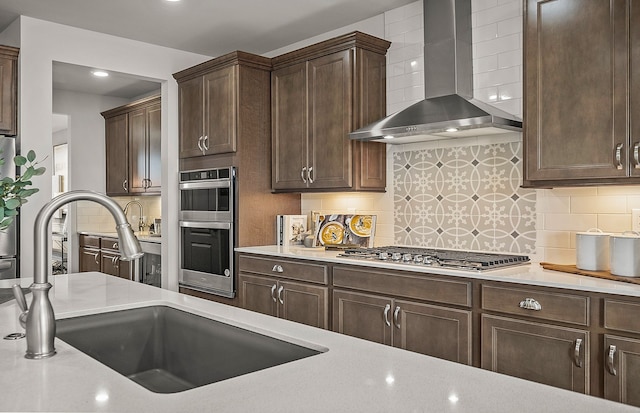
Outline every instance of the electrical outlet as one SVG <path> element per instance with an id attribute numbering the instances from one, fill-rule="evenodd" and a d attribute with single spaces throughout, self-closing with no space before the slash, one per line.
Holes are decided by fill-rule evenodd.
<path id="1" fill-rule="evenodd" d="M 632 209 L 632 230 L 635 231 L 640 231 L 640 209 Z"/>

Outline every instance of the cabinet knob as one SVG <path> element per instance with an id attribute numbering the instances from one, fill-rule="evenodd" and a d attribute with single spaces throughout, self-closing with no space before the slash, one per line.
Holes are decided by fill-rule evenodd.
<path id="1" fill-rule="evenodd" d="M 607 367 L 611 375 L 615 376 L 617 375 L 617 371 L 614 365 L 614 358 L 617 348 L 615 345 L 610 345 L 609 348 L 607 359 Z"/>
<path id="2" fill-rule="evenodd" d="M 540 311 L 542 308 L 541 304 L 536 300 L 533 298 L 525 298 L 525 300 L 524 300 L 519 303 L 519 307 L 527 310 Z"/>
<path id="3" fill-rule="evenodd" d="M 273 266 L 272 271 L 273 272 L 283 273 L 284 270 L 282 266 L 277 264 Z"/>

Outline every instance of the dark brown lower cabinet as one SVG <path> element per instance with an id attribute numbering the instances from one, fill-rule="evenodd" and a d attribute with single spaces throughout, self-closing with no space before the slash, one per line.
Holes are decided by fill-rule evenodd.
<path id="1" fill-rule="evenodd" d="M 577 329 L 483 314 L 482 319 L 481 365 L 484 369 L 573 391 L 589 394 L 590 347 L 588 330 Z"/>
<path id="2" fill-rule="evenodd" d="M 634 339 L 611 335 L 604 335 L 605 361 L 604 384 L 604 397 L 607 399 L 635 406 L 640 407 L 640 392 L 638 389 L 638 383 L 640 383 L 640 339 Z"/>
<path id="3" fill-rule="evenodd" d="M 121 261 L 119 252 L 103 251 L 101 253 L 101 267 L 100 271 L 104 273 L 116 276 L 122 278 L 127 279 L 131 279 L 131 266 L 130 261 Z"/>
<path id="4" fill-rule="evenodd" d="M 101 253 L 99 249 L 92 248 L 80 247 L 79 250 L 79 272 L 90 272 L 94 271 L 101 272 Z"/>
<path id="5" fill-rule="evenodd" d="M 334 331 L 372 341 L 464 364 L 471 364 L 471 325 L 471 311 L 462 310 L 379 296 L 338 290 L 333 291 L 333 327 Z"/>
<path id="6" fill-rule="evenodd" d="M 328 288 L 324 287 L 266 277 L 242 274 L 239 274 L 239 286 L 242 308 L 324 329 L 328 329 Z"/>

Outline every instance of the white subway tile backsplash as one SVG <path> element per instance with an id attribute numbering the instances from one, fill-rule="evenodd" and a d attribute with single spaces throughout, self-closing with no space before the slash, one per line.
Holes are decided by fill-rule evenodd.
<path id="1" fill-rule="evenodd" d="M 498 99 L 501 100 L 517 99 L 522 98 L 522 92 L 521 83 L 511 83 L 509 84 L 502 84 L 498 86 Z"/>
<path id="2" fill-rule="evenodd" d="M 507 3 L 475 12 L 477 26 L 481 26 L 517 17 L 522 15 L 522 2 L 518 1 L 512 1 Z"/>
<path id="3" fill-rule="evenodd" d="M 554 248 L 571 248 L 571 240 L 570 233 L 565 231 L 551 231 L 541 230 L 537 232 L 537 236 L 538 246 Z"/>
<path id="4" fill-rule="evenodd" d="M 522 66 L 523 63 L 522 50 L 520 49 L 510 51 L 497 54 L 498 62 L 498 68 L 506 68 L 516 66 Z M 522 89 L 522 83 L 518 86 Z"/>
<path id="5" fill-rule="evenodd" d="M 494 106 L 504 111 L 521 117 L 523 112 L 522 111 L 522 99 L 512 99 L 510 100 L 503 100 L 493 103 Z"/>
<path id="6" fill-rule="evenodd" d="M 404 89 L 404 93 L 405 99 L 412 100 L 419 100 L 424 99 L 425 95 L 425 91 L 423 86 L 410 86 L 412 87 L 407 87 Z"/>
<path id="7" fill-rule="evenodd" d="M 483 88 L 479 89 L 475 89 L 473 93 L 475 98 L 481 101 L 488 103 L 492 103 L 498 100 L 498 86 L 493 86 L 491 87 Z"/>
<path id="8" fill-rule="evenodd" d="M 474 69 L 478 72 L 486 72 L 496 70 L 498 69 L 498 55 L 490 55 L 482 58 L 474 59 L 473 64 Z"/>
<path id="9" fill-rule="evenodd" d="M 521 33 L 516 33 L 510 35 L 480 42 L 474 44 L 475 57 L 478 58 L 500 53 L 512 51 L 522 48 Z"/>
<path id="10" fill-rule="evenodd" d="M 547 262 L 564 265 L 570 265 L 575 264 L 576 260 L 576 255 L 575 249 L 571 249 L 567 248 L 566 249 L 560 248 L 544 248 L 544 257 L 541 259 Z"/>
<path id="11" fill-rule="evenodd" d="M 632 230 L 632 222 L 630 214 L 598 214 L 598 228 L 606 232 L 622 233 L 623 232 Z"/>
<path id="12" fill-rule="evenodd" d="M 387 52 L 387 62 L 392 64 L 397 63 L 403 62 L 406 60 L 405 57 L 405 47 L 398 47 Z"/>
<path id="13" fill-rule="evenodd" d="M 567 231 L 585 231 L 591 228 L 596 228 L 598 224 L 598 214 L 573 214 L 551 213 L 545 214 L 544 230 Z"/>
<path id="14" fill-rule="evenodd" d="M 505 20 L 497 22 L 497 36 L 504 36 L 518 33 L 522 33 L 522 16 L 517 16 L 512 18 Z"/>
<path id="15" fill-rule="evenodd" d="M 475 78 L 478 81 L 475 85 L 476 88 L 482 88 L 499 85 L 520 82 L 521 78 L 520 72 L 518 67 L 513 67 L 482 73 L 478 73 Z"/>
<path id="16" fill-rule="evenodd" d="M 473 0 L 471 3 L 472 13 L 474 13 L 497 6 L 498 4 L 498 0 Z"/>
<path id="17" fill-rule="evenodd" d="M 622 214 L 626 213 L 626 197 L 622 196 L 587 196 L 583 197 L 577 196 L 571 197 L 571 213 L 581 214 L 582 213 L 596 213 L 600 214 L 605 213 L 611 214 L 616 213 Z"/>
<path id="18" fill-rule="evenodd" d="M 498 25 L 495 23 L 487 25 L 478 27 L 473 31 L 473 41 L 474 43 L 492 40 L 498 37 Z"/>

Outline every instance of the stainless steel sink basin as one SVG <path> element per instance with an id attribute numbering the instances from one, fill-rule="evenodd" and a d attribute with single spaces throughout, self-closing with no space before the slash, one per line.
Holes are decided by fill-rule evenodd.
<path id="1" fill-rule="evenodd" d="M 57 337 L 123 375 L 156 393 L 175 393 L 319 354 L 319 351 L 165 306 L 154 306 L 57 320 Z"/>

